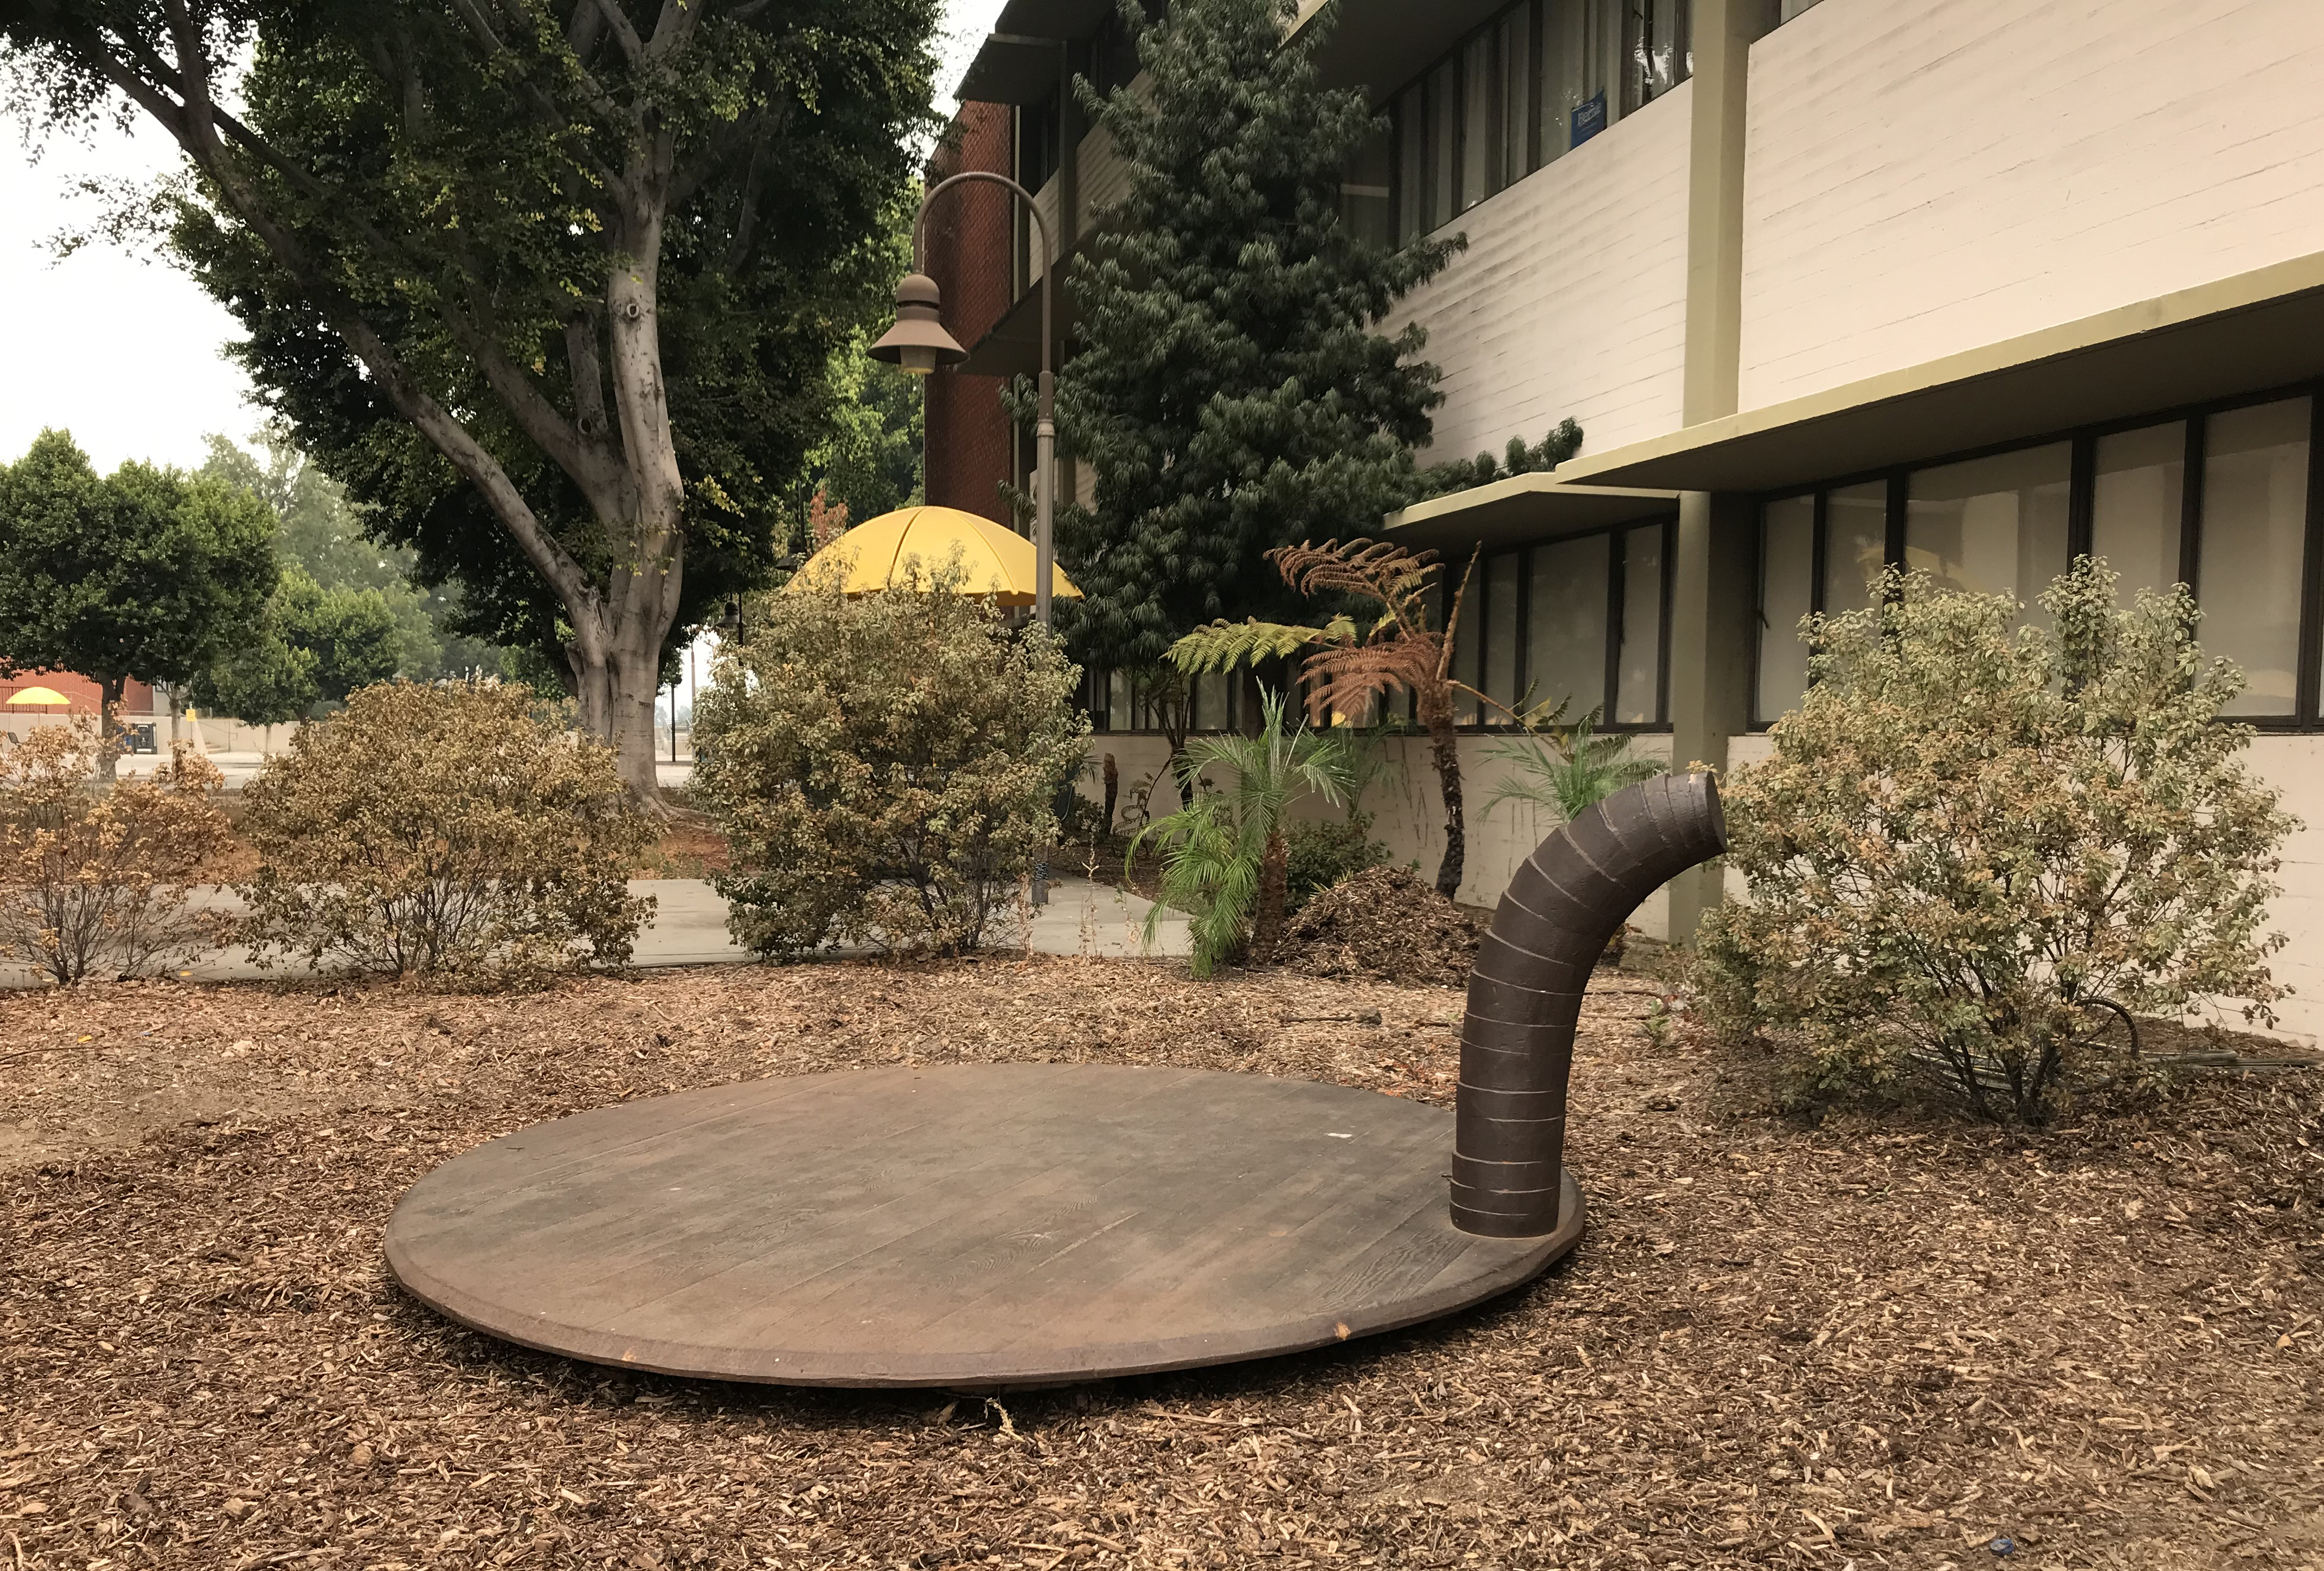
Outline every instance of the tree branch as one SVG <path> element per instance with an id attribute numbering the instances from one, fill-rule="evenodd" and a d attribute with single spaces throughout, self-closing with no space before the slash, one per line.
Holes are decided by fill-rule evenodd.
<path id="1" fill-rule="evenodd" d="M 619 7 L 615 0 L 588 0 L 632 66 L 643 63 L 647 47 Z M 668 18 L 667 9 L 664 14 L 665 23 Z M 659 32 L 657 28 L 657 43 Z"/>

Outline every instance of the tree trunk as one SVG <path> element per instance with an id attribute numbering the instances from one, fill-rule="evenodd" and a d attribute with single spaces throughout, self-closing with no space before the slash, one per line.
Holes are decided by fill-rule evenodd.
<path id="1" fill-rule="evenodd" d="M 1119 771 L 1114 755 L 1109 752 L 1103 755 L 1102 776 L 1103 786 L 1103 831 L 1107 836 L 1112 834 L 1119 794 Z"/>
<path id="2" fill-rule="evenodd" d="M 1263 850 L 1250 948 L 1250 960 L 1262 964 L 1271 960 L 1282 940 L 1287 901 L 1288 841 L 1279 830 L 1269 834 Z"/>
<path id="3" fill-rule="evenodd" d="M 1431 740 L 1431 758 L 1438 776 L 1445 813 L 1445 849 L 1435 880 L 1435 889 L 1447 899 L 1456 899 L 1465 871 L 1465 831 L 1462 774 L 1457 750 L 1457 732 L 1448 706 L 1444 713 L 1429 717 L 1427 727 Z"/>
<path id="4" fill-rule="evenodd" d="M 117 778 L 117 763 L 121 749 L 119 741 L 120 709 L 125 690 L 126 675 L 100 676 L 100 738 L 97 758 L 97 777 L 101 784 L 110 786 Z"/>

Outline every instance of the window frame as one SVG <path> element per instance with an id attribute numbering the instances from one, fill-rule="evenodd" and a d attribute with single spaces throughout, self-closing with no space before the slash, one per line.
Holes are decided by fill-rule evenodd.
<path id="1" fill-rule="evenodd" d="M 2310 402 L 2301 579 L 2301 611 L 2295 647 L 2295 700 L 2291 715 L 2221 717 L 2263 732 L 2288 734 L 2324 732 L 2324 380 L 2310 380 L 1928 456 L 1905 464 L 1835 475 L 1810 483 L 1753 493 L 1754 647 L 1748 731 L 1763 734 L 1777 717 L 1763 719 L 1760 651 L 1771 632 L 1765 617 L 1764 510 L 1768 503 L 1806 496 L 1814 501 L 1811 611 L 1824 612 L 1828 492 L 1850 485 L 1886 483 L 1886 563 L 1892 567 L 1903 565 L 1910 474 L 1923 469 L 2070 442 L 2067 561 L 2089 553 L 2093 540 L 2096 446 L 2103 437 L 2175 422 L 2183 423 L 2186 439 L 2181 478 L 2179 578 L 2202 604 L 2200 574 L 2207 428 L 2217 415 L 2306 397 Z"/>
<path id="2" fill-rule="evenodd" d="M 1602 684 L 1596 706 L 1600 713 L 1600 733 L 1656 734 L 1670 732 L 1670 659 L 1677 519 L 1674 513 L 1659 519 L 1647 518 L 1546 536 L 1503 550 L 1480 552 L 1471 588 L 1477 596 L 1474 624 L 1464 609 L 1463 627 L 1473 627 L 1481 680 L 1493 608 L 1490 597 L 1479 593 L 1489 563 L 1511 556 L 1517 560 L 1512 615 L 1516 618 L 1515 668 L 1521 688 L 1530 666 L 1532 553 L 1538 548 L 1602 536 L 1609 537 L 1606 581 L 1607 600 Z M 1656 639 L 1655 721 L 1623 723 L 1606 718 L 1616 712 L 1619 695 L 1620 657 L 1627 603 L 1628 535 L 1650 527 L 1662 530 Z M 1457 730 L 1470 734 L 1515 734 L 1521 729 L 1505 721 L 1483 719 L 1487 712 L 1479 704 L 1479 720 L 1457 722 Z M 1455 587 L 1448 569 L 1445 602 Z"/>

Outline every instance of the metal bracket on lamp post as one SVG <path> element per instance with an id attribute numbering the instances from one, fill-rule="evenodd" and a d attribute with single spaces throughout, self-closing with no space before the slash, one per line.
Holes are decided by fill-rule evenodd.
<path id="1" fill-rule="evenodd" d="M 1039 233 L 1042 249 L 1041 343 L 1037 423 L 1035 547 L 1037 557 L 1034 604 L 1037 620 L 1046 627 L 1051 623 L 1055 558 L 1053 531 L 1055 482 L 1054 377 L 1052 369 L 1055 251 L 1050 230 L 1033 194 L 1014 179 L 993 171 L 966 170 L 943 179 L 926 193 L 915 221 L 913 237 L 914 271 L 897 288 L 898 321 L 868 353 L 918 376 L 965 359 L 968 354 L 942 326 L 940 289 L 925 270 L 925 223 L 935 198 L 954 187 L 972 180 L 998 184 L 1022 199 Z"/>

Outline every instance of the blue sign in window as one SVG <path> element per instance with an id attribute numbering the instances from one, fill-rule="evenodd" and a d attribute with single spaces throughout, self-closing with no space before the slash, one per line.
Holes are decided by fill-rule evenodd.
<path id="1" fill-rule="evenodd" d="M 1578 146 L 1604 130 L 1607 124 L 1607 96 L 1602 87 L 1595 96 L 1572 108 L 1571 118 L 1571 146 Z"/>

